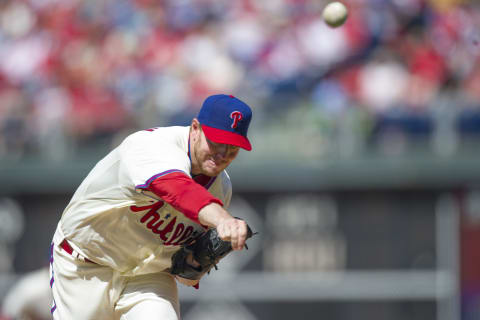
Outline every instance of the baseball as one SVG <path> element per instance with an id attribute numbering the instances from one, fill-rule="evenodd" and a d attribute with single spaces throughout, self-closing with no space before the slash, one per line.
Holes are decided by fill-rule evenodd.
<path id="1" fill-rule="evenodd" d="M 338 27 L 344 24 L 344 23 L 347 19 L 348 15 L 348 11 L 346 7 L 343 3 L 339 2 L 331 2 L 324 8 L 323 13 L 323 18 L 324 20 L 329 26 L 334 27 Z"/>

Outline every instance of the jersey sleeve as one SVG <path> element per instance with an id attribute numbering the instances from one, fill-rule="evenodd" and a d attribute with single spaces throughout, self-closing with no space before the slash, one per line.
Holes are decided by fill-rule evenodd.
<path id="1" fill-rule="evenodd" d="M 119 148 L 122 170 L 120 171 L 121 179 L 128 185 L 132 186 L 135 190 L 140 191 L 148 188 L 153 181 L 158 178 L 171 173 L 182 173 L 190 177 L 190 160 L 187 153 L 180 143 L 180 139 L 174 135 L 157 132 L 141 131 L 131 135 L 125 139 Z"/>
<path id="2" fill-rule="evenodd" d="M 159 177 L 150 183 L 148 190 L 152 192 L 168 203 L 173 207 L 184 214 L 188 218 L 199 224 L 198 215 L 199 211 L 205 206 L 211 203 L 217 203 L 223 207 L 223 204 L 221 200 L 215 197 L 202 186 L 197 183 L 190 177 L 182 173 L 176 172 Z"/>

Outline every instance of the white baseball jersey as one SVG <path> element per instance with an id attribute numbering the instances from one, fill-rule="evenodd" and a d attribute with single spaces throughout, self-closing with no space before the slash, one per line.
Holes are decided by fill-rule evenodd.
<path id="1" fill-rule="evenodd" d="M 171 266 L 171 256 L 184 243 L 205 230 L 202 226 L 194 222 L 152 193 L 145 190 L 149 183 L 160 176 L 174 172 L 183 172 L 190 177 L 191 163 L 189 153 L 189 127 L 165 127 L 140 131 L 129 136 L 95 166 L 78 188 L 63 214 L 54 237 L 54 244 L 59 245 L 64 237 L 68 239 L 72 247 L 85 257 L 99 264 L 109 266 L 126 276 L 160 272 Z M 215 197 L 221 200 L 226 209 L 230 202 L 232 189 L 228 174 L 224 171 L 220 175 L 211 178 L 205 187 Z"/>

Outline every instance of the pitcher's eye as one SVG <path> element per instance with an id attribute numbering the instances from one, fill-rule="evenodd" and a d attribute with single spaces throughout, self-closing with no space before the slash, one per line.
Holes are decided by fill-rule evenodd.
<path id="1" fill-rule="evenodd" d="M 209 145 L 214 147 L 214 148 L 218 147 L 219 144 L 216 143 L 210 140 L 205 136 L 206 140 Z"/>

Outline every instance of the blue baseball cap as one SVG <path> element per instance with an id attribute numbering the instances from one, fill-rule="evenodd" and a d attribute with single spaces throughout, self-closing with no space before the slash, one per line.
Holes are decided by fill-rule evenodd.
<path id="1" fill-rule="evenodd" d="M 198 115 L 198 119 L 207 138 L 213 142 L 237 146 L 249 151 L 252 149 L 251 145 L 247 137 L 247 132 L 252 116 L 252 111 L 248 105 L 239 99 L 231 95 L 220 94 L 210 96 L 205 100 Z"/>

